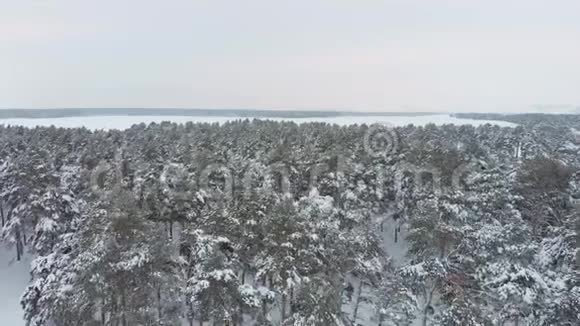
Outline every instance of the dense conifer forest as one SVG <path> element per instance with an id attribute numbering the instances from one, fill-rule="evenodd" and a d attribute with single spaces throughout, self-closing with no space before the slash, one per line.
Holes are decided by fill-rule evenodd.
<path id="1" fill-rule="evenodd" d="M 453 326 L 500 325 L 577 326 L 580 319 L 580 283 L 577 252 L 580 187 L 580 122 L 577 118 L 526 117 L 511 119 L 519 127 L 433 125 L 390 128 L 382 125 L 341 125 L 243 120 L 221 124 L 140 124 L 126 130 L 96 131 L 47 127 L 28 128 L 0 126 L 0 187 L 1 245 L 10 249 L 16 261 L 31 255 L 30 283 L 20 299 L 28 326 L 236 325 L 335 326 L 350 325 L 430 325 Z"/>

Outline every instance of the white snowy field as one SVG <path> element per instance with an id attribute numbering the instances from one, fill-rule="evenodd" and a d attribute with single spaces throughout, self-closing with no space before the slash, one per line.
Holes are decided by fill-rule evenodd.
<path id="1" fill-rule="evenodd" d="M 29 274 L 30 256 L 25 256 L 22 261 L 17 262 L 15 258 L 15 250 L 10 250 L 0 246 L 0 325 L 15 326 L 24 325 L 23 314 L 19 301 L 22 294 L 28 284 L 30 278 Z"/>
<path id="2" fill-rule="evenodd" d="M 0 119 L 0 124 L 9 125 L 30 127 L 41 126 L 50 126 L 70 128 L 79 127 L 84 127 L 95 130 L 100 129 L 125 129 L 142 122 L 146 123 L 168 121 L 179 123 L 194 122 L 215 123 L 213 122 L 222 123 L 229 121 L 243 119 L 238 117 L 210 116 L 92 116 L 88 117 L 73 117 L 42 119 L 15 118 L 11 119 Z M 357 124 L 386 123 L 395 126 L 403 126 L 411 124 L 422 126 L 431 123 L 438 125 L 448 124 L 463 125 L 472 125 L 476 126 L 488 123 L 508 127 L 513 127 L 517 125 L 503 121 L 466 119 L 458 118 L 443 114 L 437 115 L 411 116 L 347 116 L 331 117 L 309 118 L 263 118 L 276 121 L 293 121 L 297 123 L 316 122 L 323 122 L 341 125 Z"/>

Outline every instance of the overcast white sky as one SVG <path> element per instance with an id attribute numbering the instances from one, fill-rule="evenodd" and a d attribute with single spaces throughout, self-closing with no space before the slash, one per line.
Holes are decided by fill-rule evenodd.
<path id="1" fill-rule="evenodd" d="M 91 107 L 163 107 L 356 110 L 363 111 L 511 111 L 527 109 L 534 105 L 580 105 L 580 0 L 320 0 L 110 0 L 88 1 L 58 0 L 0 0 L 0 108 Z"/>

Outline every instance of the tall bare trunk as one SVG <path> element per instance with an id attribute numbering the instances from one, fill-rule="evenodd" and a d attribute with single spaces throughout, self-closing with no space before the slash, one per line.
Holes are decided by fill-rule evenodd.
<path id="1" fill-rule="evenodd" d="M 101 301 L 100 313 L 101 325 L 106 325 L 105 304 L 106 306 L 106 303 L 104 297 Z"/>
<path id="2" fill-rule="evenodd" d="M 264 298 L 262 301 L 262 315 L 265 321 L 267 318 L 266 319 L 268 312 L 268 304 L 266 300 Z"/>
<path id="3" fill-rule="evenodd" d="M 294 286 L 292 286 L 290 287 L 289 310 L 289 314 L 291 315 L 293 314 L 294 298 Z"/>
<path id="4" fill-rule="evenodd" d="M 190 303 L 189 306 L 189 311 L 187 315 L 189 322 L 189 326 L 193 326 L 193 323 L 195 319 L 195 313 L 193 307 L 193 303 Z"/>
<path id="5" fill-rule="evenodd" d="M 422 326 L 427 326 L 427 321 L 428 317 L 429 309 L 431 306 L 432 301 L 434 292 L 437 286 L 433 285 L 432 290 L 431 288 L 426 299 L 425 306 L 423 310 L 423 313 Z"/>
<path id="6" fill-rule="evenodd" d="M 26 231 L 25 227 L 21 225 L 22 227 L 22 234 L 23 244 L 26 245 L 27 243 L 27 239 L 25 231 Z"/>
<path id="7" fill-rule="evenodd" d="M 22 248 L 23 246 L 21 241 L 20 228 L 18 227 L 17 226 L 15 234 L 16 238 L 16 245 L 17 257 L 17 261 L 19 261 L 21 260 L 22 252 Z"/>
<path id="8" fill-rule="evenodd" d="M 4 213 L 3 204 L 4 203 L 0 202 L 0 210 L 1 222 L 1 226 L 4 227 L 6 222 L 5 219 Z"/>
<path id="9" fill-rule="evenodd" d="M 360 280 L 359 285 L 357 292 L 357 296 L 353 313 L 353 322 L 356 326 L 356 322 L 358 315 L 359 306 L 361 301 L 361 297 L 363 285 L 363 282 L 361 281 Z"/>
<path id="10" fill-rule="evenodd" d="M 287 299 L 287 295 L 285 294 L 282 295 L 281 310 L 281 323 L 282 321 L 283 323 L 286 318 Z"/>
<path id="11" fill-rule="evenodd" d="M 122 325 L 123 326 L 127 326 L 126 311 L 126 303 L 124 290 L 121 294 L 121 304 L 122 310 L 121 314 L 122 318 L 121 317 Z"/>
<path id="12" fill-rule="evenodd" d="M 161 301 L 162 303 L 161 290 L 161 285 L 158 285 L 157 290 L 157 300 L 158 318 L 158 322 L 160 322 L 163 320 L 162 315 L 162 306 Z"/>

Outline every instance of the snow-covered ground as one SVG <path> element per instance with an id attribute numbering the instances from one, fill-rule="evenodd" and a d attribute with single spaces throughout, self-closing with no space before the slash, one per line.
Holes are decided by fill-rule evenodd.
<path id="1" fill-rule="evenodd" d="M 220 123 L 241 119 L 236 117 L 210 116 L 92 116 L 88 117 L 73 117 L 42 119 L 28 119 L 24 118 L 4 119 L 0 119 L 0 124 L 9 125 L 16 125 L 29 127 L 40 126 L 51 126 L 72 128 L 75 127 L 85 127 L 89 129 L 125 129 L 142 122 L 146 123 L 155 122 L 170 121 L 180 123 L 185 123 L 189 121 L 195 122 Z M 410 124 L 419 125 L 425 125 L 431 123 L 439 125 L 445 124 L 466 125 L 479 125 L 489 123 L 502 126 L 513 127 L 515 124 L 503 121 L 484 120 L 480 120 L 456 118 L 449 115 L 442 114 L 438 115 L 410 116 L 347 116 L 331 117 L 309 118 L 267 118 L 268 120 L 283 121 L 291 120 L 297 123 L 314 122 L 324 122 L 341 125 L 372 123 L 386 123 L 396 126 L 402 126 Z"/>
<path id="2" fill-rule="evenodd" d="M 10 250 L 4 247 L 0 246 L 0 325 L 13 326 L 24 325 L 23 317 L 23 313 L 19 303 L 20 298 L 29 281 L 29 275 L 30 257 L 26 255 L 22 261 L 17 262 L 15 258 L 15 250 Z"/>

